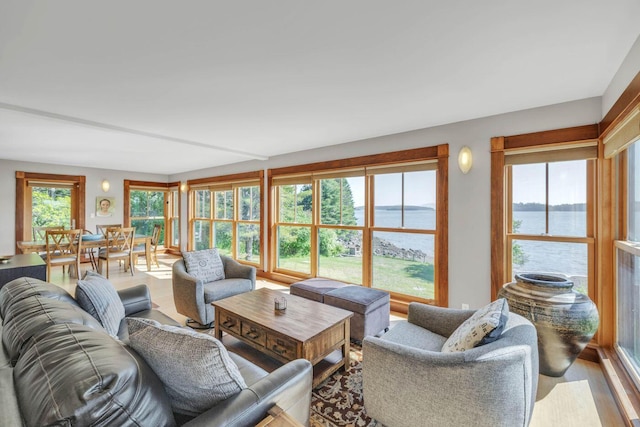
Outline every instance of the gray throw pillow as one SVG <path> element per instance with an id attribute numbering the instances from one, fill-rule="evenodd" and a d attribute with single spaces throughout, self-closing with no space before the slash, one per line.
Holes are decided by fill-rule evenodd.
<path id="1" fill-rule="evenodd" d="M 486 306 L 477 310 L 474 314 L 457 328 L 446 341 L 442 348 L 442 352 L 459 352 L 468 350 L 494 341 L 498 339 L 502 333 L 507 322 L 509 314 L 509 309 L 507 300 L 503 298 L 499 298 Z"/>
<path id="2" fill-rule="evenodd" d="M 115 289 L 108 279 L 101 275 L 87 270 L 82 280 L 78 280 L 76 288 L 76 299 L 81 308 L 98 320 L 111 336 L 116 337 L 122 320 L 125 316 L 125 308 Z"/>
<path id="3" fill-rule="evenodd" d="M 225 279 L 224 266 L 216 247 L 212 249 L 201 250 L 182 253 L 184 259 L 186 271 L 197 279 L 201 280 L 205 283 Z"/>
<path id="4" fill-rule="evenodd" d="M 209 409 L 218 403 L 238 393 L 247 386 L 236 365 L 230 357 L 224 345 L 214 337 L 187 328 L 165 325 L 150 319 L 127 317 L 126 321 L 129 329 L 129 345 L 144 358 L 163 383 L 172 405 L 174 412 L 195 416 Z"/>

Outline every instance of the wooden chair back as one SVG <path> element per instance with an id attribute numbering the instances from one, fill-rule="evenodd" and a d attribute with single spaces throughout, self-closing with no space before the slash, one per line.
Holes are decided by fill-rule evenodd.
<path id="1" fill-rule="evenodd" d="M 75 266 L 76 277 L 79 278 L 80 262 L 80 253 L 82 249 L 82 241 L 81 237 L 84 232 L 80 229 L 72 230 L 46 230 L 45 234 L 47 265 L 47 279 L 49 279 L 51 267 L 59 265 L 70 265 Z"/>
<path id="2" fill-rule="evenodd" d="M 121 228 L 123 224 L 99 224 L 97 225 L 96 226 L 96 232 L 97 234 L 101 234 L 106 237 L 107 237 L 106 230 L 109 228 Z"/>
<path id="3" fill-rule="evenodd" d="M 46 239 L 46 231 L 51 230 L 64 230 L 64 226 L 48 226 L 44 227 L 34 227 L 32 228 L 32 232 L 33 240 L 36 241 L 45 241 Z"/>
<path id="4" fill-rule="evenodd" d="M 105 236 L 107 240 L 107 253 L 112 253 L 119 252 L 129 254 L 133 248 L 133 241 L 135 234 L 135 227 L 107 227 Z"/>

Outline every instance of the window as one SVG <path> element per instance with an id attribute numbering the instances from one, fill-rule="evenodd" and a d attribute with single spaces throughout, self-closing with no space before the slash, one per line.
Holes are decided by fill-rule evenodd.
<path id="1" fill-rule="evenodd" d="M 34 239 L 34 229 L 39 227 L 62 226 L 66 229 L 84 228 L 85 220 L 84 204 L 79 202 L 85 198 L 85 176 L 77 176 L 44 174 L 16 171 L 17 188 L 16 195 L 16 222 L 15 227 L 16 241 L 28 241 Z"/>
<path id="2" fill-rule="evenodd" d="M 636 107 L 604 140 L 605 146 L 605 155 L 616 160 L 619 195 L 617 206 L 617 215 L 619 219 L 618 231 L 615 242 L 616 280 L 616 327 L 615 348 L 623 364 L 637 388 L 640 388 L 640 318 L 638 314 L 640 310 L 640 168 L 640 133 L 640 108 Z"/>
<path id="3" fill-rule="evenodd" d="M 574 290 L 586 294 L 595 300 L 595 250 L 596 246 L 595 223 L 595 204 L 597 141 L 598 133 L 597 126 L 586 126 L 577 128 L 492 139 L 492 298 L 496 297 L 498 290 L 506 283 L 513 281 L 515 274 L 522 272 L 546 272 L 564 275 L 574 282 Z"/>
<path id="4" fill-rule="evenodd" d="M 449 146 L 439 146 L 399 153 L 340 160 L 345 166 L 337 169 L 321 163 L 271 171 L 271 193 L 275 210 L 271 231 L 273 273 L 291 277 L 323 277 L 388 290 L 395 299 L 405 302 L 420 301 L 446 305 L 446 277 L 437 276 L 446 269 L 446 226 L 438 227 L 446 213 L 446 160 Z"/>
<path id="5" fill-rule="evenodd" d="M 165 203 L 165 197 L 166 191 L 154 190 L 136 190 L 132 189 L 130 192 L 130 222 L 131 226 L 136 228 L 136 234 L 147 235 L 152 235 L 155 224 L 162 226 L 159 242 L 160 245 L 164 245 Z"/>
<path id="6" fill-rule="evenodd" d="M 151 236 L 155 225 L 161 225 L 159 244 L 167 248 L 179 249 L 179 208 L 180 200 L 179 183 L 166 183 L 124 180 L 124 225 L 136 227 L 136 234 Z"/>
<path id="7" fill-rule="evenodd" d="M 436 219 L 436 170 L 422 170 L 402 172 L 380 173 L 371 176 L 374 189 L 372 239 L 372 286 L 378 288 L 427 300 L 434 300 L 434 270 Z"/>
<path id="8" fill-rule="evenodd" d="M 261 183 L 262 172 L 252 173 L 225 177 L 207 178 L 189 182 L 191 203 L 189 211 L 190 219 L 190 247 L 198 250 L 216 247 L 220 253 L 241 261 L 257 265 L 261 265 L 261 212 L 262 208 Z"/>
<path id="9" fill-rule="evenodd" d="M 165 234 L 165 246 L 179 250 L 180 246 L 180 190 L 177 188 L 171 188 L 169 193 L 168 218 L 168 224 L 167 231 Z"/>

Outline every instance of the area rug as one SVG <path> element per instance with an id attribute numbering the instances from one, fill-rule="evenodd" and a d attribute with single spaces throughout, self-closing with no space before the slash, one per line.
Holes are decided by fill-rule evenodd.
<path id="1" fill-rule="evenodd" d="M 331 376 L 312 391 L 311 414 L 310 427 L 383 427 L 381 424 L 367 416 L 363 405 L 362 382 L 362 352 L 360 347 L 352 344 L 350 354 L 350 367 L 347 372 L 340 370 Z"/>

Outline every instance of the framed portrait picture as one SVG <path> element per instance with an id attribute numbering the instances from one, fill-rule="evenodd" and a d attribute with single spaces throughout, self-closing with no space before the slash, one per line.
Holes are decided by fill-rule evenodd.
<path id="1" fill-rule="evenodd" d="M 115 197 L 96 197 L 96 217 L 111 217 L 115 210 Z"/>

